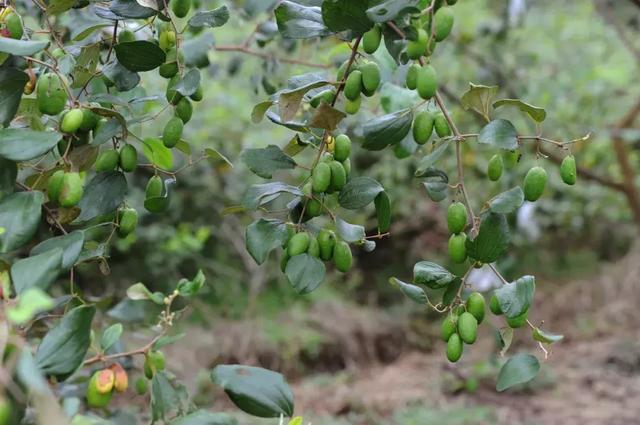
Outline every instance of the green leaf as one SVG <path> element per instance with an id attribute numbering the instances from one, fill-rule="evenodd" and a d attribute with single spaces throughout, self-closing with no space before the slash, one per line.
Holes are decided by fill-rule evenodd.
<path id="1" fill-rule="evenodd" d="M 265 115 L 268 110 L 275 102 L 273 101 L 264 101 L 254 106 L 251 116 L 252 122 L 256 124 L 260 123 L 264 118 Z"/>
<path id="2" fill-rule="evenodd" d="M 391 221 L 391 205 L 389 197 L 386 192 L 383 191 L 378 194 L 375 199 L 374 202 L 377 215 L 378 225 L 378 232 L 382 234 L 388 232 L 390 227 Z"/>
<path id="3" fill-rule="evenodd" d="M 508 223 L 504 214 L 489 213 L 482 219 L 478 234 L 474 239 L 468 238 L 466 242 L 466 248 L 468 256 L 483 263 L 493 263 L 507 251 L 510 241 L 510 235 Z"/>
<path id="4" fill-rule="evenodd" d="M 31 288 L 37 288 L 45 290 L 55 281 L 62 269 L 62 261 L 64 251 L 60 248 L 56 248 L 37 255 L 32 256 L 16 261 L 11 268 L 11 277 L 16 293 L 20 294 Z"/>
<path id="5" fill-rule="evenodd" d="M 323 282 L 326 271 L 324 263 L 319 259 L 313 256 L 306 254 L 301 254 L 290 258 L 287 262 L 285 273 L 290 283 L 297 292 L 302 295 L 307 294 L 315 290 Z"/>
<path id="6" fill-rule="evenodd" d="M 424 177 L 426 172 L 434 166 L 446 152 L 451 144 L 450 142 L 444 141 L 431 152 L 423 157 L 420 161 L 416 170 L 414 174 L 416 178 L 417 177 Z"/>
<path id="7" fill-rule="evenodd" d="M 322 4 L 322 17 L 325 24 L 329 29 L 335 32 L 339 32 L 349 30 L 356 34 L 362 34 L 367 31 L 374 25 L 367 15 L 367 11 L 369 4 L 369 0 L 325 0 Z"/>
<path id="8" fill-rule="evenodd" d="M 345 113 L 326 103 L 322 102 L 315 110 L 311 118 L 308 123 L 308 126 L 312 128 L 320 128 L 332 132 L 336 129 L 339 123 L 346 117 Z"/>
<path id="9" fill-rule="evenodd" d="M 497 119 L 490 122 L 484 127 L 483 127 L 478 136 L 478 142 L 484 144 L 488 144 L 501 149 L 510 150 L 515 150 L 518 146 L 518 136 L 517 131 L 510 121 L 503 119 Z"/>
<path id="10" fill-rule="evenodd" d="M 499 329 L 499 336 L 501 349 L 500 352 L 500 356 L 505 356 L 510 347 L 513 341 L 514 329 L 508 326 Z"/>
<path id="11" fill-rule="evenodd" d="M 448 285 L 442 296 L 442 304 L 446 306 L 451 305 L 456 298 L 461 285 L 462 285 L 462 279 L 456 277 L 456 278 L 452 283 Z"/>
<path id="12" fill-rule="evenodd" d="M 223 413 L 214 413 L 204 410 L 199 410 L 174 420 L 170 422 L 170 425 L 237 425 L 237 421 L 232 417 Z"/>
<path id="13" fill-rule="evenodd" d="M 413 114 L 411 109 L 405 109 L 372 119 L 363 125 L 364 141 L 363 148 L 374 151 L 382 150 L 388 146 L 398 143 L 408 134 L 412 126 Z"/>
<path id="14" fill-rule="evenodd" d="M 81 365 L 90 344 L 90 338 L 91 324 L 96 310 L 94 305 L 82 305 L 71 310 L 63 316 L 57 325 L 46 334 L 36 352 L 35 359 L 38 365 L 45 374 L 55 376 L 59 381 L 63 381 L 71 375 Z"/>
<path id="15" fill-rule="evenodd" d="M 253 210 L 257 209 L 260 206 L 272 201 L 278 197 L 283 193 L 288 193 L 297 196 L 303 196 L 302 192 L 299 188 L 279 182 L 253 185 L 248 189 L 243 198 L 242 204 L 245 208 Z"/>
<path id="16" fill-rule="evenodd" d="M 184 393 L 181 394 L 181 388 L 175 388 L 175 386 L 169 379 L 165 372 L 161 371 L 154 374 L 151 385 L 151 399 L 152 423 L 155 423 L 159 420 L 165 421 L 167 414 L 174 410 L 181 410 L 182 406 L 182 397 Z"/>
<path id="17" fill-rule="evenodd" d="M 8 126 L 11 121 L 14 117 L 18 109 L 23 93 L 24 88 L 29 79 L 28 75 L 22 71 L 14 68 L 6 67 L 0 67 L 0 125 L 4 127 Z M 1 37 L 0 39 L 6 39 Z"/>
<path id="18" fill-rule="evenodd" d="M 424 285 L 432 289 L 440 289 L 447 286 L 456 279 L 456 276 L 451 273 L 443 267 L 435 263 L 426 261 L 420 261 L 414 265 L 413 273 L 414 279 L 414 283 Z"/>
<path id="19" fill-rule="evenodd" d="M 507 214 L 515 211 L 524 203 L 524 194 L 522 190 L 518 185 L 510 190 L 500 193 L 489 201 L 489 208 L 492 212 L 500 214 Z"/>
<path id="20" fill-rule="evenodd" d="M 45 154 L 55 147 L 62 137 L 60 133 L 53 131 L 36 131 L 25 128 L 6 128 L 0 130 L 0 156 L 13 161 L 19 162 L 26 161 L 37 158 Z"/>
<path id="21" fill-rule="evenodd" d="M 276 145 L 270 145 L 262 149 L 247 149 L 243 151 L 240 158 L 254 174 L 266 179 L 271 179 L 275 171 L 281 170 L 294 169 L 297 163 L 291 157 L 287 155 Z"/>
<path id="22" fill-rule="evenodd" d="M 187 67 L 196 67 L 200 68 L 208 66 L 210 62 L 209 63 L 208 53 L 215 44 L 215 40 L 211 32 L 203 32 L 201 35 L 188 39 L 182 44 L 185 58 L 185 63 Z"/>
<path id="23" fill-rule="evenodd" d="M 490 121 L 491 105 L 498 91 L 498 86 L 487 86 L 470 83 L 470 87 L 462 96 L 460 100 L 462 107 L 466 110 L 472 109 L 478 113 L 486 119 L 486 121 Z"/>
<path id="24" fill-rule="evenodd" d="M 102 351 L 105 352 L 115 344 L 120 338 L 123 332 L 123 325 L 119 323 L 116 323 L 107 328 L 102 334 L 100 341 L 100 346 Z"/>
<path id="25" fill-rule="evenodd" d="M 108 27 L 112 27 L 114 24 L 106 23 L 96 24 L 92 22 L 88 25 L 84 27 L 77 29 L 73 28 L 71 35 L 72 40 L 76 42 L 81 41 L 85 39 L 92 34 L 97 31 Z M 75 3 L 75 0 L 71 0 L 71 3 Z"/>
<path id="26" fill-rule="evenodd" d="M 340 192 L 338 199 L 341 206 L 346 209 L 355 210 L 363 208 L 374 201 L 374 200 L 378 194 L 384 191 L 384 189 L 380 183 L 369 177 L 357 177 L 350 180 L 343 188 Z"/>
<path id="27" fill-rule="evenodd" d="M 170 188 L 176 183 L 176 179 L 172 178 L 163 180 L 163 191 L 161 196 L 154 197 L 150 198 L 146 198 L 144 202 L 144 207 L 149 211 L 153 213 L 161 213 L 165 211 L 169 208 L 171 200 L 170 193 Z"/>
<path id="28" fill-rule="evenodd" d="M 366 14 L 371 21 L 378 23 L 382 23 L 398 19 L 407 14 L 419 13 L 421 10 L 420 8 L 421 0 L 385 0 L 374 6 L 367 9 Z"/>
<path id="29" fill-rule="evenodd" d="M 389 113 L 404 109 L 411 108 L 419 102 L 421 98 L 419 96 L 416 90 L 412 90 L 396 85 L 397 84 L 384 83 L 380 91 L 380 105 L 385 113 Z"/>
<path id="30" fill-rule="evenodd" d="M 333 34 L 324 24 L 320 8 L 316 7 L 302 5 L 292 1 L 285 1 L 281 2 L 275 10 L 275 16 L 279 32 L 284 38 L 299 39 L 313 38 Z"/>
<path id="31" fill-rule="evenodd" d="M 131 72 L 139 72 L 150 71 L 162 65 L 166 60 L 166 54 L 157 44 L 147 41 L 138 40 L 136 41 L 117 43 L 115 46 L 115 52 L 119 63 Z"/>
<path id="32" fill-rule="evenodd" d="M 511 283 L 504 285 L 495 291 L 501 309 L 507 318 L 513 318 L 522 314 L 528 310 L 533 300 L 535 289 L 535 277 L 528 275 L 522 277 Z"/>
<path id="33" fill-rule="evenodd" d="M 9 321 L 18 326 L 25 325 L 37 315 L 51 309 L 55 306 L 54 300 L 47 294 L 39 288 L 31 288 L 22 293 L 17 299 L 17 304 L 7 309 L 7 317 Z"/>
<path id="34" fill-rule="evenodd" d="M 192 16 L 187 23 L 193 28 L 201 28 L 205 27 L 210 28 L 214 28 L 222 26 L 227 23 L 230 17 L 229 9 L 225 4 L 215 9 L 206 11 L 199 11 Z"/>
<path id="35" fill-rule="evenodd" d="M 164 145 L 161 139 L 157 138 L 145 138 L 143 142 L 143 152 L 147 159 L 157 166 L 165 170 L 170 170 L 173 165 L 173 154 L 171 150 Z"/>
<path id="36" fill-rule="evenodd" d="M 39 191 L 34 191 L 30 192 L 20 192 L 9 195 L 0 200 L 0 228 L 4 228 L 4 232 L 0 233 L 0 253 L 8 252 L 20 247 L 30 241 L 36 233 L 41 217 L 41 207 L 44 202 L 44 194 Z"/>
<path id="37" fill-rule="evenodd" d="M 112 13 L 122 18 L 143 19 L 157 15 L 157 11 L 152 8 L 142 6 L 135 0 L 113 0 L 111 3 L 109 8 Z"/>
<path id="38" fill-rule="evenodd" d="M 14 187 L 17 175 L 17 165 L 15 162 L 0 158 L 0 200 L 5 196 L 10 194 L 14 192 Z"/>
<path id="39" fill-rule="evenodd" d="M 363 226 L 351 224 L 338 217 L 336 219 L 336 229 L 339 237 L 343 240 L 350 243 L 363 241 L 365 237 L 365 230 Z"/>
<path id="40" fill-rule="evenodd" d="M 211 378 L 214 383 L 222 387 L 236 406 L 245 412 L 254 416 L 267 418 L 284 416 L 292 417 L 294 409 L 294 403 L 292 391 L 281 374 L 261 368 L 238 365 L 219 365 L 211 372 Z"/>
<path id="41" fill-rule="evenodd" d="M 288 89 L 281 92 L 278 99 L 279 113 L 281 119 L 286 122 L 291 120 L 296 114 L 299 109 L 302 100 L 305 94 L 311 90 L 328 85 L 330 82 L 326 80 L 324 76 L 318 74 L 312 73 L 307 75 L 314 76 L 313 80 L 301 86 Z"/>
<path id="42" fill-rule="evenodd" d="M 52 0 L 48 2 L 46 10 L 47 15 L 54 16 L 60 14 L 69 10 L 76 4 L 76 0 Z"/>
<path id="43" fill-rule="evenodd" d="M 114 118 L 109 118 L 105 124 L 100 126 L 97 131 L 94 130 L 93 138 L 91 144 L 94 145 L 100 145 L 110 140 L 119 133 L 123 132 L 122 131 L 122 127 L 118 119 Z"/>
<path id="44" fill-rule="evenodd" d="M 202 270 L 198 270 L 198 272 L 194 278 L 190 280 L 183 278 L 179 281 L 176 288 L 180 296 L 187 297 L 195 296 L 201 290 L 205 283 L 206 279 Z"/>
<path id="45" fill-rule="evenodd" d="M 102 68 L 102 72 L 108 79 L 114 83 L 118 91 L 124 92 L 134 89 L 140 82 L 140 78 L 139 74 L 128 70 L 115 59 L 107 64 Z"/>
<path id="46" fill-rule="evenodd" d="M 195 93 L 200 85 L 201 78 L 199 69 L 192 69 L 187 71 L 180 81 L 174 85 L 174 90 L 175 90 L 184 96 L 190 96 Z"/>
<path id="47" fill-rule="evenodd" d="M 45 49 L 49 45 L 49 41 L 18 40 L 7 37 L 0 37 L 0 52 L 11 54 L 17 56 L 31 56 Z"/>
<path id="48" fill-rule="evenodd" d="M 412 284 L 406 283 L 394 277 L 393 277 L 388 280 L 392 285 L 398 287 L 404 295 L 413 301 L 419 304 L 424 305 L 428 303 L 428 298 L 424 290 L 420 287 Z"/>
<path id="49" fill-rule="evenodd" d="M 153 297 L 153 293 L 142 283 L 138 282 L 127 289 L 126 293 L 128 298 L 135 301 L 145 300 L 149 300 Z"/>
<path id="50" fill-rule="evenodd" d="M 113 172 L 97 173 L 84 189 L 84 194 L 78 205 L 81 210 L 81 214 L 77 217 L 76 222 L 84 222 L 114 212 L 120 205 L 123 201 L 127 192 L 127 180 L 122 172 Z"/>
<path id="51" fill-rule="evenodd" d="M 83 248 L 85 236 L 84 232 L 78 230 L 65 235 L 50 238 L 37 245 L 31 250 L 30 255 L 37 255 L 60 247 L 63 251 L 62 266 L 62 270 L 69 270 L 77 261 Z"/>
<path id="52" fill-rule="evenodd" d="M 420 177 L 425 180 L 423 184 L 430 199 L 435 202 L 439 202 L 445 199 L 447 195 L 449 186 L 448 187 L 449 179 L 447 175 L 444 171 L 431 167 L 429 167 L 422 172 Z"/>
<path id="53" fill-rule="evenodd" d="M 493 107 L 496 109 L 502 106 L 506 105 L 518 107 L 522 112 L 526 113 L 535 121 L 540 123 L 546 119 L 546 113 L 545 109 L 531 105 L 519 99 L 501 99 L 493 102 Z"/>
<path id="54" fill-rule="evenodd" d="M 246 228 L 245 239 L 246 248 L 257 264 L 263 264 L 266 260 L 270 252 L 274 249 L 282 246 L 288 241 L 289 233 L 287 230 L 287 226 L 283 221 L 274 219 L 260 219 L 255 221 Z"/>
<path id="55" fill-rule="evenodd" d="M 498 376 L 496 388 L 497 391 L 501 392 L 516 385 L 525 383 L 530 381 L 536 377 L 540 369 L 540 364 L 536 357 L 529 354 L 520 353 L 510 358 L 502 367 Z"/>
<path id="56" fill-rule="evenodd" d="M 179 341 L 186 336 L 186 333 L 182 332 L 184 333 L 179 333 L 175 335 L 168 336 L 166 335 L 162 337 L 159 338 L 153 345 L 153 350 L 157 350 L 165 346 L 171 345 Z"/>
<path id="57" fill-rule="evenodd" d="M 546 344 L 551 344 L 563 340 L 564 336 L 560 334 L 553 334 L 543 330 L 540 328 L 535 328 L 533 331 L 533 339 L 539 342 Z"/>

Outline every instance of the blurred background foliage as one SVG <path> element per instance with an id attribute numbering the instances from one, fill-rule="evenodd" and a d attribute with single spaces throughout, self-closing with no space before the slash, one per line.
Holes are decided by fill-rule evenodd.
<path id="1" fill-rule="evenodd" d="M 298 377 L 313 372 L 332 372 L 331 380 L 340 381 L 339 371 L 371 363 L 390 362 L 412 349 L 429 351 L 438 333 L 429 315 L 411 305 L 386 282 L 391 275 L 408 277 L 413 263 L 424 258 L 447 263 L 444 206 L 431 202 L 413 173 L 422 154 L 399 160 L 390 149 L 376 154 L 356 149 L 352 160 L 356 175 L 368 175 L 379 180 L 392 196 L 394 218 L 390 237 L 379 242 L 374 253 L 356 252 L 355 270 L 346 276 L 331 276 L 320 290 L 307 297 L 296 296 L 278 270 L 280 260 L 274 256 L 259 268 L 244 249 L 244 228 L 257 217 L 232 211 L 250 184 L 260 182 L 238 159 L 243 149 L 287 144 L 295 133 L 267 122 L 251 123 L 252 107 L 286 84 L 286 77 L 312 71 L 326 72 L 331 79 L 349 52 L 348 45 L 331 40 L 283 41 L 278 35 L 271 11 L 276 1 L 248 0 L 227 2 L 232 8 L 231 23 L 216 31 L 215 47 L 208 55 L 209 65 L 203 73 L 205 96 L 185 134 L 194 151 L 214 147 L 231 161 L 211 158 L 197 163 L 179 176 L 170 213 L 162 216 L 143 215 L 137 234 L 118 241 L 109 261 L 109 275 L 100 274 L 93 268 L 79 269 L 79 283 L 93 295 L 117 300 L 131 283 L 141 281 L 152 289 L 164 289 L 201 268 L 207 276 L 207 288 L 190 312 L 189 349 L 204 346 L 208 351 L 193 364 L 177 365 L 186 374 L 190 367 L 207 367 L 220 361 L 247 361 L 278 368 Z M 472 142 L 463 150 L 472 202 L 476 203 L 520 183 L 527 169 L 537 162 L 549 170 L 550 184 L 545 196 L 535 206 L 525 205 L 512 224 L 516 251 L 499 266 L 509 278 L 535 272 L 545 292 L 568 280 L 589 278 L 605 263 L 620 259 L 629 250 L 638 230 L 625 193 L 607 186 L 622 179 L 612 140 L 623 139 L 627 158 L 635 171 L 639 169 L 640 128 L 619 128 L 616 124 L 637 101 L 640 84 L 640 9 L 634 1 L 591 1 L 461 0 L 455 9 L 454 42 L 440 44 L 433 64 L 442 76 L 446 101 L 461 132 L 476 133 L 482 126 L 480 117 L 459 107 L 459 98 L 471 83 L 500 86 L 499 97 L 518 98 L 547 110 L 542 132 L 553 139 L 568 140 L 591 134 L 589 140 L 571 147 L 580 165 L 600 181 L 581 177 L 576 187 L 562 185 L 555 162 L 537 157 L 534 148 L 523 150 L 520 164 L 498 184 L 489 186 L 484 169 L 493 152 Z M 366 109 L 342 122 L 344 129 L 358 139 L 361 122 L 413 100 L 410 94 L 392 83 L 402 81 L 405 70 L 395 66 L 383 48 L 375 54 L 387 84 Z M 418 406 L 393 412 L 394 424 L 449 423 L 492 423 L 492 411 L 481 407 L 455 410 L 455 414 Z M 114 304 L 110 315 L 133 322 L 146 316 L 133 301 Z M 503 108 L 497 114 L 513 121 L 522 135 L 537 132 L 516 109 Z M 249 47 L 263 58 L 224 48 L 241 45 L 256 30 Z M 359 419 L 343 419 L 348 423 L 385 423 L 350 407 Z M 330 67 L 325 69 L 279 62 L 277 58 L 295 58 Z M 368 223 L 368 231 L 376 228 L 373 208 L 352 219 Z M 161 80 L 146 82 L 146 93 L 163 92 Z M 128 197 L 142 215 L 143 192 Z M 141 169 L 135 177 L 143 188 L 146 177 Z M 208 10 L 223 3 L 203 0 Z M 479 270 L 478 282 L 490 287 Z M 492 365 L 486 354 L 479 364 Z M 584 318 L 581 331 L 592 327 Z M 454 157 L 446 165 L 452 171 Z M 559 320 L 552 326 L 562 330 Z M 212 402 L 204 395 L 202 404 Z M 564 152 L 551 151 L 561 158 Z"/>

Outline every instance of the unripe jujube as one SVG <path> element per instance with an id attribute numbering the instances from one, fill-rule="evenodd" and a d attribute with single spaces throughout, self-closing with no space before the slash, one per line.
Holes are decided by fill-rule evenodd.
<path id="1" fill-rule="evenodd" d="M 109 149 L 104 151 L 100 152 L 96 160 L 94 167 L 97 172 L 101 172 L 112 171 L 116 169 L 118 165 L 120 154 L 114 149 Z"/>
<path id="2" fill-rule="evenodd" d="M 448 228 L 451 233 L 456 234 L 461 232 L 466 228 L 467 222 L 468 217 L 466 208 L 464 204 L 460 202 L 454 202 L 448 207 L 447 216 L 447 222 Z"/>
<path id="3" fill-rule="evenodd" d="M 120 149 L 119 159 L 119 163 L 122 170 L 126 172 L 131 172 L 135 170 L 137 166 L 137 151 L 135 147 L 131 144 L 127 144 Z"/>
<path id="4" fill-rule="evenodd" d="M 560 174 L 562 179 L 565 184 L 570 185 L 575 185 L 577 178 L 577 174 L 575 158 L 571 155 L 567 155 L 563 160 L 560 167 Z"/>
<path id="5" fill-rule="evenodd" d="M 429 99 L 435 96 L 438 86 L 437 75 L 434 68 L 430 65 L 426 65 L 419 70 L 417 77 L 417 91 L 421 98 L 425 99 Z"/>
<path id="6" fill-rule="evenodd" d="M 362 91 L 362 71 L 356 70 L 351 72 L 347 78 L 344 87 L 344 93 L 345 97 L 349 100 L 354 101 L 359 98 Z"/>
<path id="7" fill-rule="evenodd" d="M 425 144 L 430 138 L 432 134 L 433 130 L 434 121 L 433 116 L 430 112 L 426 111 L 422 111 L 415 115 L 413 126 L 413 136 L 415 142 L 421 145 Z"/>
<path id="8" fill-rule="evenodd" d="M 67 208 L 71 208 L 78 204 L 83 194 L 83 186 L 82 179 L 79 173 L 75 172 L 64 173 L 58 201 L 61 206 Z"/>
<path id="9" fill-rule="evenodd" d="M 353 261 L 351 249 L 347 243 L 343 241 L 338 241 L 334 247 L 333 260 L 337 270 L 344 273 L 348 272 L 351 269 Z"/>
<path id="10" fill-rule="evenodd" d="M 473 292 L 469 297 L 466 302 L 466 308 L 468 312 L 474 316 L 479 324 L 484 320 L 485 314 L 485 300 L 482 294 L 478 292 Z"/>
<path id="11" fill-rule="evenodd" d="M 460 233 L 458 234 L 452 234 L 449 240 L 448 245 L 448 249 L 449 255 L 451 259 L 454 263 L 463 263 L 467 257 L 465 244 L 467 238 L 465 233 Z"/>
<path id="12" fill-rule="evenodd" d="M 461 358 L 463 350 L 463 345 L 462 341 L 460 337 L 457 333 L 453 333 L 450 337 L 447 342 L 446 352 L 447 358 L 450 362 L 457 362 Z"/>
<path id="13" fill-rule="evenodd" d="M 345 134 L 341 134 L 335 138 L 335 142 L 334 155 L 335 160 L 340 162 L 344 161 L 349 158 L 351 151 L 351 141 L 349 137 Z"/>
<path id="14" fill-rule="evenodd" d="M 63 111 L 67 101 L 67 94 L 59 76 L 58 75 L 49 73 L 44 75 L 39 78 L 36 88 L 36 92 L 38 107 L 41 113 L 48 115 L 56 115 Z"/>
<path id="15" fill-rule="evenodd" d="M 300 232 L 293 236 L 290 240 L 287 246 L 287 252 L 290 258 L 307 252 L 310 242 L 310 237 L 309 233 L 305 232 Z"/>
<path id="16" fill-rule="evenodd" d="M 468 344 L 473 344 L 477 337 L 477 333 L 478 321 L 472 314 L 468 312 L 464 312 L 459 316 L 457 324 L 458 332 L 462 341 Z"/>
<path id="17" fill-rule="evenodd" d="M 543 167 L 535 166 L 529 170 L 525 177 L 523 185 L 524 196 L 526 201 L 534 202 L 542 196 L 547 182 L 547 174 Z"/>
<path id="18" fill-rule="evenodd" d="M 502 156 L 498 154 L 493 155 L 488 164 L 487 171 L 488 178 L 492 181 L 498 181 L 502 175 L 503 169 L 503 163 Z"/>
<path id="19" fill-rule="evenodd" d="M 362 41 L 363 48 L 366 53 L 371 54 L 375 53 L 379 47 L 381 42 L 382 36 L 382 31 L 380 25 L 374 25 L 371 30 L 367 31 L 363 36 Z"/>

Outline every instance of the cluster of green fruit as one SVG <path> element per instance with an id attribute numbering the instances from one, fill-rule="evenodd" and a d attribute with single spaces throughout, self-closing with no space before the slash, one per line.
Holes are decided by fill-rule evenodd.
<path id="1" fill-rule="evenodd" d="M 472 345 L 476 340 L 478 327 L 484 319 L 485 315 L 485 300 L 481 293 L 473 292 L 466 301 L 465 305 L 459 305 L 451 310 L 442 323 L 441 328 L 441 337 L 447 344 L 446 351 L 446 355 L 449 361 L 456 362 L 461 358 L 463 352 L 464 344 Z"/>
<path id="2" fill-rule="evenodd" d="M 413 138 L 417 144 L 422 145 L 428 142 L 431 137 L 434 129 L 438 137 L 443 138 L 451 135 L 451 130 L 447 121 L 443 114 L 440 112 L 420 111 L 415 115 L 412 127 Z"/>
<path id="3" fill-rule="evenodd" d="M 328 229 L 323 229 L 315 236 L 310 234 L 309 232 L 303 231 L 296 233 L 293 231 L 290 239 L 283 245 L 284 251 L 281 263 L 281 271 L 285 273 L 290 259 L 298 255 L 306 254 L 320 259 L 324 261 L 332 261 L 338 271 L 345 273 L 351 269 L 353 263 L 353 259 L 351 249 L 347 242 L 338 240 L 334 232 Z"/>
<path id="4" fill-rule="evenodd" d="M 0 11 L 0 37 L 10 38 L 19 40 L 23 37 L 24 31 L 22 20 L 20 16 L 11 8 L 7 7 Z"/>
<path id="5" fill-rule="evenodd" d="M 548 179 L 547 171 L 539 166 L 533 166 L 527 173 L 524 178 L 523 187 L 524 196 L 527 201 L 534 202 L 538 200 L 542 195 L 545 189 Z M 487 169 L 487 175 L 491 181 L 497 181 L 501 178 L 504 168 L 512 168 L 517 164 L 519 157 L 518 150 L 508 151 L 502 155 L 498 154 L 493 155 L 488 164 Z M 567 155 L 562 161 L 560 167 L 560 176 L 563 182 L 568 185 L 575 185 L 577 178 L 577 171 L 575 157 L 572 155 Z"/>
<path id="6" fill-rule="evenodd" d="M 118 363 L 115 363 L 109 367 L 95 372 L 90 379 L 87 385 L 86 396 L 88 406 L 95 408 L 104 408 L 110 403 L 114 391 L 122 393 L 126 392 L 128 385 L 128 375 L 122 366 Z"/>
<path id="7" fill-rule="evenodd" d="M 454 263 L 462 263 L 467 259 L 466 246 L 467 234 L 463 231 L 466 228 L 468 219 L 467 210 L 464 204 L 460 202 L 454 202 L 449 207 L 447 213 L 447 225 L 451 235 L 448 244 L 448 252 L 451 259 Z"/>

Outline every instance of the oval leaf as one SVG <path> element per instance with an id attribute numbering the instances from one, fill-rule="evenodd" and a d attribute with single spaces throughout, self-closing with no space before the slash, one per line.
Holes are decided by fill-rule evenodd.
<path id="1" fill-rule="evenodd" d="M 518 146 L 518 136 L 517 131 L 510 121 L 503 119 L 497 119 L 492 121 L 484 127 L 483 127 L 478 136 L 478 143 L 487 144 L 503 149 L 510 150 L 515 150 Z"/>
<path id="2" fill-rule="evenodd" d="M 41 217 L 41 208 L 44 201 L 44 194 L 39 191 L 14 193 L 5 197 L 0 201 L 0 228 L 4 229 L 0 234 L 0 253 L 11 251 L 27 243 L 36 233 Z"/>
<path id="3" fill-rule="evenodd" d="M 533 120 L 537 122 L 541 122 L 545 120 L 546 116 L 546 111 L 542 108 L 534 106 L 523 101 L 519 99 L 501 99 L 493 102 L 493 107 L 497 109 L 498 107 L 506 105 L 514 106 L 519 108 L 523 112 L 527 113 Z"/>
<path id="4" fill-rule="evenodd" d="M 540 364 L 536 357 L 529 354 L 520 353 L 510 358 L 502 367 L 498 376 L 496 390 L 500 392 L 505 390 L 515 385 L 522 384 L 531 381 L 538 373 L 540 369 Z"/>
<path id="5" fill-rule="evenodd" d="M 326 271 L 324 263 L 319 259 L 313 256 L 306 254 L 300 254 L 289 259 L 286 266 L 285 273 L 290 283 L 297 292 L 302 295 L 309 293 L 318 288 L 324 279 Z"/>
<path id="6" fill-rule="evenodd" d="M 135 72 L 140 72 L 153 70 L 163 64 L 166 59 L 166 54 L 157 44 L 147 41 L 138 40 L 129 42 L 119 43 L 115 45 L 115 50 L 118 61 L 121 65 L 130 71 Z"/>
<path id="7" fill-rule="evenodd" d="M 473 239 L 467 239 L 466 244 L 467 254 L 472 258 L 483 263 L 493 263 L 507 251 L 510 241 L 510 234 L 508 224 L 504 214 L 489 213 L 482 219 L 478 235 Z"/>
<path id="8" fill-rule="evenodd" d="M 37 158 L 48 152 L 61 140 L 62 136 L 60 133 L 53 131 L 36 131 L 25 128 L 6 128 L 0 130 L 0 156 L 10 160 L 18 162 L 25 161 Z"/>
<path id="9" fill-rule="evenodd" d="M 405 109 L 373 119 L 364 124 L 363 129 L 364 137 L 363 148 L 374 151 L 382 150 L 388 146 L 402 141 L 409 132 L 411 128 L 413 117 L 413 112 L 409 109 Z"/>
<path id="10" fill-rule="evenodd" d="M 346 209 L 355 210 L 363 208 L 375 200 L 375 199 L 384 189 L 380 183 L 369 177 L 356 177 L 347 183 L 340 192 L 338 199 L 341 206 Z"/>
<path id="11" fill-rule="evenodd" d="M 505 285 L 495 291 L 495 294 L 498 300 L 501 309 L 507 318 L 513 318 L 522 314 L 528 310 L 533 300 L 535 289 L 535 277 L 527 275 L 522 277 L 511 283 Z"/>

